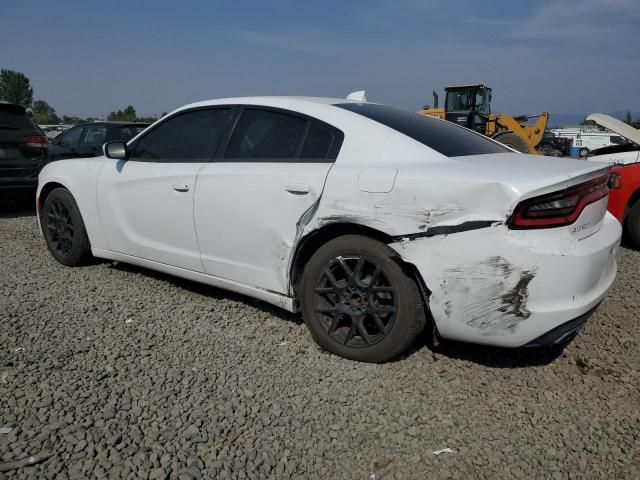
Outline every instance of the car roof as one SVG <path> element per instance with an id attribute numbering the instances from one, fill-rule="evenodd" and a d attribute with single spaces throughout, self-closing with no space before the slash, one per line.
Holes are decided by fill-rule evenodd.
<path id="1" fill-rule="evenodd" d="M 291 104 L 297 102 L 301 104 L 309 104 L 332 105 L 351 102 L 358 103 L 364 103 L 358 101 L 350 100 L 343 98 L 306 96 L 247 96 L 245 97 L 217 98 L 205 100 L 186 105 L 176 110 L 180 110 L 203 106 L 226 104 L 243 104 L 250 105 L 254 104 L 263 105 L 270 105 L 277 107 L 283 103 Z"/>

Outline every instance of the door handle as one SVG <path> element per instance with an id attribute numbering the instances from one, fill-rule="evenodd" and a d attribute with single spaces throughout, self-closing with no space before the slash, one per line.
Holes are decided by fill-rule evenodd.
<path id="1" fill-rule="evenodd" d="M 296 194 L 308 194 L 310 191 L 310 186 L 306 184 L 298 183 L 290 183 L 285 186 L 285 190 L 291 193 Z"/>
<path id="2" fill-rule="evenodd" d="M 178 182 L 173 184 L 173 189 L 178 192 L 185 192 L 189 191 L 190 187 L 187 183 L 182 182 Z"/>

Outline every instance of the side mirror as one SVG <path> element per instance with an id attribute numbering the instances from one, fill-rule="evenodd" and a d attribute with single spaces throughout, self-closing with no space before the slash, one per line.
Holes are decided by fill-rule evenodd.
<path id="1" fill-rule="evenodd" d="M 103 147 L 104 155 L 108 158 L 122 160 L 128 159 L 128 152 L 127 148 L 126 143 L 119 141 L 106 142 Z"/>

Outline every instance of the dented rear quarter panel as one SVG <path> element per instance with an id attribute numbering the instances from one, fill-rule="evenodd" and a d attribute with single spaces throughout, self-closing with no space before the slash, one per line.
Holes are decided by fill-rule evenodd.
<path id="1" fill-rule="evenodd" d="M 376 141 L 364 148 L 356 138 L 352 144 L 347 136 L 340 156 L 328 175 L 324 190 L 312 215 L 305 219 L 300 238 L 330 223 L 353 223 L 376 229 L 396 239 L 390 246 L 407 262 L 415 265 L 429 292 L 429 307 L 441 336 L 449 338 L 510 347 L 519 346 L 590 309 L 603 298 L 615 275 L 615 253 L 619 240 L 619 226 L 613 218 L 605 217 L 606 199 L 587 207 L 574 227 L 541 231 L 519 231 L 509 229 L 506 223 L 514 208 L 522 200 L 573 186 L 606 173 L 608 165 L 573 160 L 547 159 L 514 153 L 454 158 L 445 157 L 411 140 L 406 142 L 400 153 Z M 382 172 L 392 165 L 393 181 L 367 182 L 366 189 L 358 182 L 363 173 L 377 169 Z M 371 184 L 380 183 L 380 192 L 372 191 Z M 369 158 L 369 162 L 352 161 L 354 154 L 358 159 Z M 594 258 L 585 259 L 589 250 Z M 467 231 L 458 226 L 470 226 Z"/>
<path id="2" fill-rule="evenodd" d="M 620 242 L 621 226 L 608 212 L 594 227 L 596 232 L 586 237 L 581 237 L 569 229 L 525 230 L 511 230 L 499 224 L 486 228 L 454 234 L 399 241 L 390 245 L 406 261 L 416 266 L 430 291 L 429 308 L 440 334 L 446 338 L 510 347 L 524 345 L 550 330 L 587 312 L 602 300 L 615 277 L 616 269 L 615 257 Z M 584 214 L 588 217 L 607 207 L 603 201 Z"/>

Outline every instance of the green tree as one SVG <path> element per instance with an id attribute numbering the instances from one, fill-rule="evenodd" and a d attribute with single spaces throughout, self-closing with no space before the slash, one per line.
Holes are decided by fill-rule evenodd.
<path id="1" fill-rule="evenodd" d="M 137 114 L 135 108 L 130 105 L 123 110 L 118 110 L 117 112 L 113 111 L 108 114 L 107 120 L 114 121 L 129 121 L 134 122 L 137 118 Z"/>
<path id="2" fill-rule="evenodd" d="M 627 112 L 625 116 L 624 122 L 630 125 L 633 123 L 631 113 L 632 112 L 628 111 Z"/>
<path id="3" fill-rule="evenodd" d="M 138 117 L 135 121 L 147 123 L 152 123 L 156 121 L 157 119 L 157 117 L 153 116 L 148 116 L 146 117 Z"/>
<path id="4" fill-rule="evenodd" d="M 32 111 L 32 118 L 36 124 L 45 125 L 49 125 L 58 124 L 62 121 L 57 115 L 54 108 L 47 103 L 46 101 L 42 100 L 37 100 L 33 102 Z"/>
<path id="5" fill-rule="evenodd" d="M 82 123 L 85 121 L 81 118 L 76 116 L 73 116 L 63 115 L 62 119 L 63 123 L 68 125 L 73 124 Z"/>
<path id="6" fill-rule="evenodd" d="M 27 77 L 20 72 L 6 69 L 2 69 L 0 72 L 0 100 L 4 100 L 8 102 L 21 105 L 26 108 L 30 108 L 33 101 L 33 90 Z"/>

